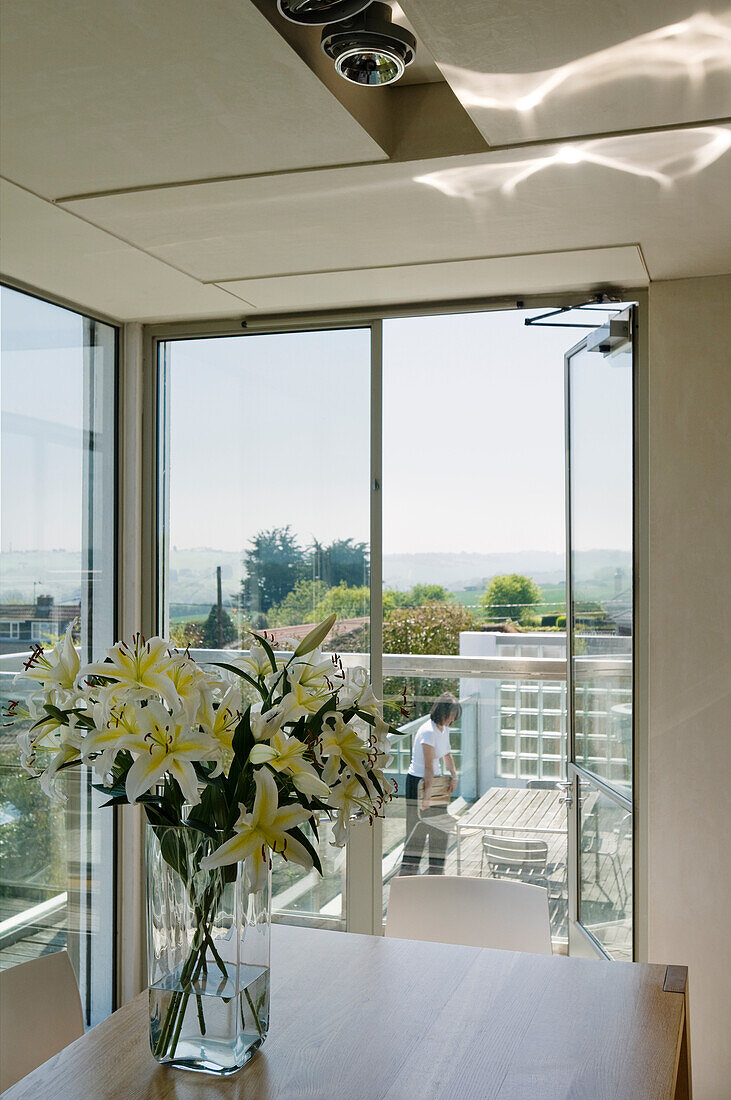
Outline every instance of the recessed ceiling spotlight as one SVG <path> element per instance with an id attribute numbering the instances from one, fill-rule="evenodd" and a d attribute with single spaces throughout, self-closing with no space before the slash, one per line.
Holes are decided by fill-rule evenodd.
<path id="1" fill-rule="evenodd" d="M 312 25 L 323 25 L 346 19 L 358 14 L 370 4 L 371 0 L 277 0 L 277 6 L 280 13 L 288 20 L 299 24 Z"/>
<path id="2" fill-rule="evenodd" d="M 366 9 L 353 17 L 324 28 L 321 42 L 323 51 L 334 61 L 337 72 L 347 80 L 356 84 L 368 86 L 380 86 L 392 83 L 400 78 L 415 56 L 416 40 L 410 32 L 392 23 L 392 11 L 387 3 L 372 2 Z"/>

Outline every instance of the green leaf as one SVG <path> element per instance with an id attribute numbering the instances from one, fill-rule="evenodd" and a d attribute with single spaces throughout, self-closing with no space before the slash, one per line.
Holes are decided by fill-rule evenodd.
<path id="1" fill-rule="evenodd" d="M 322 868 L 318 853 L 301 828 L 295 826 L 287 831 L 305 847 L 312 859 L 315 868 L 321 876 L 323 873 Z"/>
<path id="2" fill-rule="evenodd" d="M 250 707 L 247 707 L 238 724 L 234 733 L 232 741 L 232 747 L 234 755 L 234 759 L 241 769 L 245 765 L 255 741 L 251 728 L 250 715 Z"/>
<path id="3" fill-rule="evenodd" d="M 264 700 L 266 697 L 266 690 L 251 676 L 242 670 L 233 665 L 222 662 L 212 662 L 213 665 L 231 672 L 243 679 L 257 690 Z"/>
<path id="4" fill-rule="evenodd" d="M 299 657 L 307 654 L 313 651 L 322 643 L 329 633 L 336 620 L 337 616 L 333 613 L 306 635 L 306 636 L 300 643 L 295 651 L 294 657 Z"/>
<path id="5" fill-rule="evenodd" d="M 368 772 L 368 777 L 377 791 L 380 796 L 383 797 L 384 793 L 381 785 L 379 781 L 372 770 Z"/>

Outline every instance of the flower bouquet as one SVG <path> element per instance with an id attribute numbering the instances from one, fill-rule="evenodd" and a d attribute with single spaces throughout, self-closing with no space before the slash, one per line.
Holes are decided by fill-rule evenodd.
<path id="1" fill-rule="evenodd" d="M 253 634 L 249 652 L 205 667 L 157 637 L 116 643 L 103 661 L 80 667 L 70 630 L 49 654 L 36 645 L 19 678 L 34 685 L 26 707 L 11 702 L 9 718 L 33 721 L 18 737 L 23 765 L 51 797 L 59 797 L 58 782 L 66 768 L 89 763 L 97 775 L 96 789 L 108 797 L 104 806 L 140 802 L 148 820 L 148 944 L 151 1047 L 160 1062 L 223 1074 L 240 1068 L 265 1038 L 268 1024 L 271 854 L 322 873 L 317 847 L 319 821 L 330 818 L 335 845 L 344 845 L 351 817 L 364 813 L 372 822 L 393 794 L 393 783 L 383 773 L 389 762 L 388 735 L 399 732 L 386 721 L 363 668 L 345 668 L 338 655 L 322 654 L 320 647 L 334 623 L 334 615 L 312 630 L 290 653 L 276 652 L 264 633 Z"/>

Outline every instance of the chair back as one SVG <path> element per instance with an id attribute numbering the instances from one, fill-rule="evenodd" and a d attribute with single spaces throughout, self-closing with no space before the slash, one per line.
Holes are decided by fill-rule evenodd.
<path id="1" fill-rule="evenodd" d="M 559 789 L 557 785 L 558 781 L 556 780 L 532 779 L 525 782 L 526 789 L 534 790 L 539 789 L 546 789 L 555 790 Z"/>
<path id="2" fill-rule="evenodd" d="M 548 846 L 546 841 L 501 836 L 487 833 L 483 835 L 483 854 L 494 872 L 519 875 L 544 874 L 547 862 Z"/>
<path id="3" fill-rule="evenodd" d="M 401 876 L 391 881 L 386 929 L 386 936 L 418 940 L 546 954 L 552 954 L 547 888 L 509 880 L 433 875 L 423 876 Z"/>
<path id="4" fill-rule="evenodd" d="M 83 1013 L 77 983 L 67 952 L 61 951 L 34 959 L 0 972 L 0 1092 L 5 1090 L 84 1033 Z"/>

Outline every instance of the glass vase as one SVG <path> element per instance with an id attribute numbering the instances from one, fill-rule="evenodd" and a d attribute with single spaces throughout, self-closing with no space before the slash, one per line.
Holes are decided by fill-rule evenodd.
<path id="1" fill-rule="evenodd" d="M 200 868 L 200 861 L 218 845 L 203 833 L 188 827 L 147 826 L 147 879 L 148 975 L 151 1050 L 161 1064 L 210 1074 L 227 1075 L 238 1071 L 264 1042 L 269 1022 L 271 873 L 263 890 L 250 890 L 242 863 L 207 871 Z"/>

